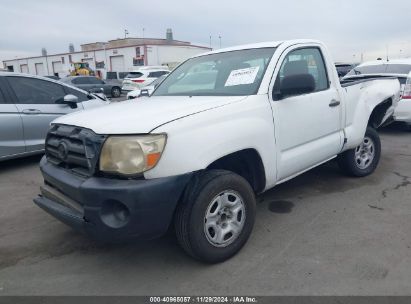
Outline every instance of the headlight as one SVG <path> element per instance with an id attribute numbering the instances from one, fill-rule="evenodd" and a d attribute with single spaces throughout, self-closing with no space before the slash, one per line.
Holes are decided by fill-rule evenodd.
<path id="1" fill-rule="evenodd" d="M 157 135 L 125 136 L 112 136 L 108 137 L 103 146 L 100 157 L 100 170 L 105 172 L 116 173 L 127 175 L 131 175 L 144 172 L 154 167 L 158 162 L 164 149 L 166 141 L 166 134 L 159 134 Z"/>

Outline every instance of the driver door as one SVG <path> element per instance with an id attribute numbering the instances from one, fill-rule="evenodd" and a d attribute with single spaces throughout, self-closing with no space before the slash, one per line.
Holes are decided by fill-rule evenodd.
<path id="1" fill-rule="evenodd" d="M 54 82 L 36 78 L 13 76 L 7 76 L 7 79 L 15 98 L 14 102 L 21 116 L 24 130 L 24 139 L 26 148 L 26 152 L 38 151 L 44 149 L 44 141 L 51 122 L 58 117 L 82 109 L 81 103 L 78 103 L 78 107 L 75 109 L 70 108 L 67 104 L 58 104 L 56 101 L 62 100 L 66 94 L 64 87 L 59 84 Z"/>
<path id="2" fill-rule="evenodd" d="M 299 48 L 289 51 L 284 57 L 273 88 L 272 101 L 277 141 L 279 151 L 278 168 L 278 180 L 284 180 L 331 158 L 340 152 L 343 144 L 343 136 L 341 124 L 342 116 L 342 109 L 337 89 L 331 85 L 323 55 L 319 47 Z M 281 96 L 281 85 L 285 78 L 289 80 L 302 75 L 314 80 L 314 89 L 308 93 L 297 93 Z"/>

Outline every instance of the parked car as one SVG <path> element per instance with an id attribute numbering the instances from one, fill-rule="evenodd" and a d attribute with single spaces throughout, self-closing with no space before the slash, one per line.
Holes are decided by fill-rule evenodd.
<path id="1" fill-rule="evenodd" d="M 411 59 L 407 59 L 399 59 L 387 61 L 383 61 L 381 60 L 366 62 L 356 67 L 347 74 L 343 79 L 346 81 L 354 81 L 358 79 L 368 78 L 389 77 L 394 77 L 398 79 L 401 85 L 401 93 L 400 91 L 401 98 L 395 110 L 393 118 L 396 121 L 406 124 L 411 131 Z"/>
<path id="2" fill-rule="evenodd" d="M 143 87 L 149 84 L 159 77 L 170 73 L 168 67 L 164 67 L 160 66 L 161 67 L 151 66 L 146 66 L 140 68 L 137 70 L 131 72 L 124 78 L 122 86 L 122 91 L 132 91 Z"/>
<path id="3" fill-rule="evenodd" d="M 335 68 L 336 66 L 337 73 L 340 78 L 343 77 L 350 71 L 355 67 L 359 65 L 358 64 L 344 63 L 335 63 Z"/>
<path id="4" fill-rule="evenodd" d="M 47 78 L 23 74 L 8 72 L 0 72 L 0 160 L 15 158 L 43 152 L 46 135 L 51 121 L 60 116 L 82 110 L 108 104 L 107 102 L 95 95 Z"/>
<path id="5" fill-rule="evenodd" d="M 72 85 L 89 92 L 102 92 L 106 95 L 116 98 L 121 96 L 121 88 L 119 84 L 114 83 L 110 83 L 102 80 L 94 76 L 71 76 L 60 79 L 63 82 Z"/>
<path id="6" fill-rule="evenodd" d="M 166 78 L 168 74 L 161 76 L 148 85 L 141 88 L 142 89 L 137 89 L 128 93 L 127 94 L 127 99 L 134 99 L 143 96 L 150 96 L 158 85 Z"/>
<path id="7" fill-rule="evenodd" d="M 397 79 L 365 79 L 355 83 L 340 83 L 335 67 L 325 46 L 320 42 L 309 40 L 294 40 L 258 44 L 222 49 L 193 57 L 176 68 L 158 87 L 150 97 L 134 103 L 128 102 L 59 118 L 53 123 L 48 135 L 46 155 L 41 161 L 40 166 L 45 182 L 41 189 L 41 195 L 33 200 L 36 204 L 65 223 L 101 240 L 123 240 L 133 238 L 153 238 L 164 234 L 174 221 L 177 237 L 182 247 L 192 256 L 205 262 L 220 262 L 234 255 L 246 242 L 253 228 L 256 212 L 256 194 L 263 192 L 333 158 L 337 158 L 342 169 L 350 175 L 360 177 L 370 175 L 377 167 L 381 152 L 380 140 L 375 128 L 391 116 L 399 97 L 400 86 Z M 213 62 L 215 68 L 199 72 L 199 78 L 193 70 L 205 62 Z M 56 152 L 66 142 L 63 153 Z"/>

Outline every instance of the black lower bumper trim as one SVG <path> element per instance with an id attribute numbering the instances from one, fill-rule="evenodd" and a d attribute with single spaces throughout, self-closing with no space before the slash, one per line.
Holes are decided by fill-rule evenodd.
<path id="1" fill-rule="evenodd" d="M 70 226 L 79 231 L 85 232 L 84 225 L 85 222 L 82 214 L 74 210 L 75 209 L 68 208 L 49 199 L 41 195 L 33 200 L 38 206 L 64 223 Z"/>
<path id="2" fill-rule="evenodd" d="M 100 177 L 83 178 L 49 163 L 44 157 L 39 164 L 46 184 L 60 193 L 58 200 L 45 192 L 34 199 L 35 203 L 43 209 L 61 221 L 77 230 L 86 232 L 94 238 L 106 241 L 114 241 L 134 238 L 147 239 L 158 237 L 166 232 L 172 220 L 176 206 L 192 174 L 188 174 L 147 180 L 123 180 Z M 82 213 L 66 204 L 60 202 L 65 199 L 78 203 L 81 207 Z"/>

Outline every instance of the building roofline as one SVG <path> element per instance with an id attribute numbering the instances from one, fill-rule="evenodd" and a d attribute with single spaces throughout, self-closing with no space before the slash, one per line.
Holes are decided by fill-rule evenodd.
<path id="1" fill-rule="evenodd" d="M 128 37 L 126 38 L 121 38 L 109 40 L 106 42 L 99 41 L 88 43 L 80 44 L 80 46 L 85 46 L 95 44 L 107 44 L 111 42 L 121 41 L 132 40 L 142 40 L 163 41 L 167 41 L 167 39 L 163 38 L 155 38 L 143 37 L 145 38 L 139 37 Z M 172 42 L 176 42 L 178 43 L 191 45 L 191 43 L 187 41 L 176 40 L 174 39 L 173 38 Z"/>
<path id="2" fill-rule="evenodd" d="M 208 47 L 190 44 L 172 44 L 154 43 L 151 43 L 147 44 L 131 44 L 133 45 L 115 47 L 105 48 L 105 50 L 112 50 L 125 48 L 129 47 L 146 46 L 165 46 L 186 47 L 190 47 L 199 48 L 211 51 L 213 49 Z M 30 59 L 47 57 L 58 56 L 69 55 L 73 54 L 86 53 L 92 53 L 96 51 L 104 51 L 104 48 L 99 48 L 101 49 L 97 49 L 88 51 L 79 51 L 62 53 L 52 54 L 45 56 L 34 56 L 21 58 L 9 59 L 3 60 L 3 63 L 11 61 L 22 60 L 26 60 Z M 158 39 L 156 40 L 160 40 L 162 39 Z"/>

